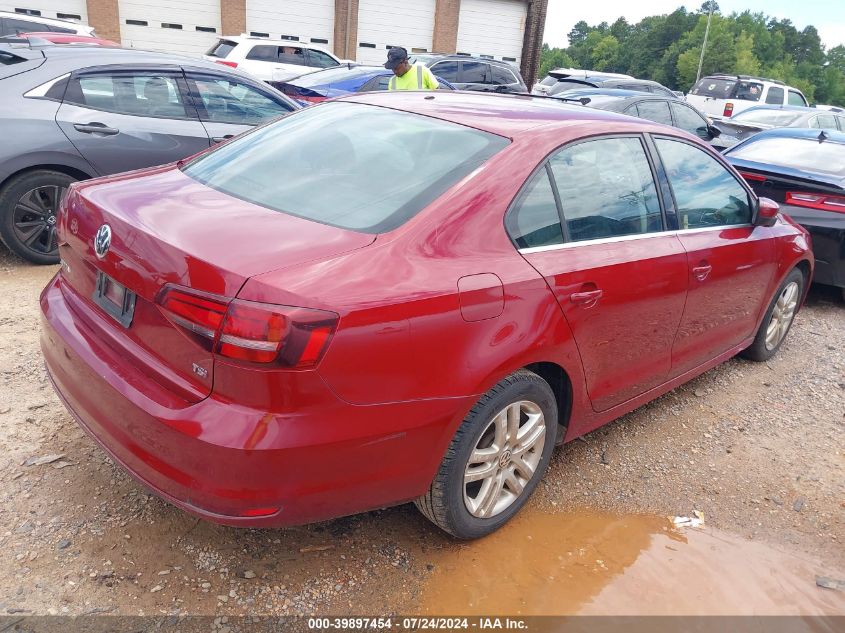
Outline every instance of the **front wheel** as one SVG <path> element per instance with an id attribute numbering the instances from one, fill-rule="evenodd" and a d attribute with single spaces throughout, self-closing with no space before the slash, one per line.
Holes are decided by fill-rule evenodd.
<path id="1" fill-rule="evenodd" d="M 0 191 L 0 237 L 9 249 L 25 259 L 36 264 L 49 264 L 58 262 L 57 229 L 56 224 L 58 207 L 69 186 L 76 179 L 63 173 L 50 170 L 38 170 L 22 174 L 11 179 Z"/>
<path id="2" fill-rule="evenodd" d="M 454 437 L 427 493 L 415 501 L 416 506 L 430 520 L 447 532 L 459 538 L 477 538 L 493 532 L 514 516 L 526 502 L 546 470 L 553 450 L 557 426 L 557 406 L 554 394 L 548 384 L 539 376 L 527 370 L 520 370 L 500 382 L 482 397 L 465 418 Z"/>
<path id="3" fill-rule="evenodd" d="M 776 292 L 768 308 L 752 345 L 743 351 L 742 355 L 751 360 L 761 362 L 768 360 L 775 354 L 783 342 L 792 324 L 804 291 L 805 279 L 800 270 L 793 269 L 782 283 Z"/>

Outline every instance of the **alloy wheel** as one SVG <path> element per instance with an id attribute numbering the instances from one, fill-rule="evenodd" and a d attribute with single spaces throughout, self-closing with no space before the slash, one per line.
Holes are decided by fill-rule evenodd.
<path id="1" fill-rule="evenodd" d="M 765 342 L 767 350 L 775 349 L 784 338 L 794 317 L 799 298 L 799 284 L 793 281 L 785 286 L 777 300 L 772 312 L 770 321 L 767 328 Z"/>
<path id="2" fill-rule="evenodd" d="M 545 417 L 539 405 L 530 401 L 517 401 L 495 415 L 482 433 L 468 460 L 464 475 L 464 502 L 469 513 L 478 518 L 491 518 L 501 513 L 518 499 L 533 476 L 542 458 L 546 432 Z"/>
<path id="3" fill-rule="evenodd" d="M 58 206 L 68 187 L 58 185 L 47 185 L 32 189 L 23 195 L 16 204 L 13 210 L 13 228 L 15 236 L 25 248 L 39 254 L 48 255 L 55 252 L 57 248 L 57 240 L 56 227 Z"/>

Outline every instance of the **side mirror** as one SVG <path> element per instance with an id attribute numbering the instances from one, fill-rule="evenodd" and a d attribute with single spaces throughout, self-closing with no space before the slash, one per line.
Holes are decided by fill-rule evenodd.
<path id="1" fill-rule="evenodd" d="M 712 124 L 708 124 L 707 128 L 707 132 L 709 135 L 711 140 L 720 136 L 722 132 L 719 128 Z"/>
<path id="2" fill-rule="evenodd" d="M 777 202 L 765 197 L 759 198 L 758 206 L 754 222 L 755 226 L 771 227 L 776 223 L 779 212 L 779 206 Z"/>

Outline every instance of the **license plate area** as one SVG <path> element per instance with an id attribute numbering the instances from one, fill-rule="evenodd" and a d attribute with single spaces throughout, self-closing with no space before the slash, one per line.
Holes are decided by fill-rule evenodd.
<path id="1" fill-rule="evenodd" d="M 132 323 L 136 299 L 136 295 L 121 284 L 102 272 L 98 270 L 96 287 L 93 297 L 94 302 L 108 314 L 124 327 L 128 328 Z"/>

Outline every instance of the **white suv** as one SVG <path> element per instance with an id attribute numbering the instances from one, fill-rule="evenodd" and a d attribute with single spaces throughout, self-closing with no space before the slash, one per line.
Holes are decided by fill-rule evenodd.
<path id="1" fill-rule="evenodd" d="M 281 82 L 316 70 L 341 65 L 341 60 L 323 49 L 296 41 L 282 40 L 273 40 L 261 37 L 234 36 L 220 38 L 204 55 L 205 59 L 243 70 L 257 78 L 267 82 Z"/>
<path id="2" fill-rule="evenodd" d="M 84 36 L 95 37 L 94 28 L 74 21 L 41 17 L 37 15 L 0 11 L 0 37 L 7 36 L 14 36 L 20 33 L 41 32 L 50 31 L 60 33 L 73 33 Z"/>
<path id="3" fill-rule="evenodd" d="M 728 118 L 735 114 L 753 106 L 762 104 L 808 106 L 808 102 L 801 91 L 776 80 L 742 75 L 713 75 L 702 78 L 686 96 L 686 101 L 714 119 Z"/>

